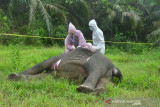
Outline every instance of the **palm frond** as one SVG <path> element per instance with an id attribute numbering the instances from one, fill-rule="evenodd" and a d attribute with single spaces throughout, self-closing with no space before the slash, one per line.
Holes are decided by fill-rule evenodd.
<path id="1" fill-rule="evenodd" d="M 114 5 L 113 8 L 114 9 L 119 12 L 122 12 L 122 8 L 118 5 Z"/>
<path id="2" fill-rule="evenodd" d="M 160 27 L 160 21 L 152 21 L 152 25 L 154 26 L 151 26 L 156 28 Z"/>
<path id="3" fill-rule="evenodd" d="M 116 14 L 116 12 L 115 11 L 111 9 L 107 9 L 108 17 L 109 20 L 113 20 L 115 18 Z"/>
<path id="4" fill-rule="evenodd" d="M 151 0 L 137 0 L 137 2 L 142 4 L 149 5 L 153 4 L 153 1 Z"/>
<path id="5" fill-rule="evenodd" d="M 113 22 L 109 20 L 106 18 L 107 19 L 102 21 L 104 22 L 101 22 L 106 24 L 102 24 L 101 28 L 104 29 L 109 29 L 107 30 L 112 31 L 112 28 Z"/>
<path id="6" fill-rule="evenodd" d="M 122 1 L 120 0 L 108 0 L 111 4 L 115 5 L 120 3 Z"/>
<path id="7" fill-rule="evenodd" d="M 160 18 L 160 10 L 152 12 L 150 16 L 152 20 L 159 20 Z"/>
<path id="8" fill-rule="evenodd" d="M 143 3 L 139 2 L 137 3 L 139 7 L 146 11 L 146 12 L 149 16 L 151 14 L 150 10 L 152 10 L 146 5 Z"/>
<path id="9" fill-rule="evenodd" d="M 51 17 L 48 13 L 43 4 L 41 1 L 42 0 L 37 0 L 38 5 L 40 9 L 44 19 L 46 23 L 46 24 L 49 34 L 50 37 L 53 33 L 52 30 L 53 26 L 51 22 Z"/>
<path id="10" fill-rule="evenodd" d="M 78 25 L 78 20 L 71 14 L 68 15 L 72 21 L 73 24 L 74 22 L 74 25 Z"/>
<path id="11" fill-rule="evenodd" d="M 63 12 L 63 11 L 58 8 L 54 5 L 48 4 L 47 4 L 44 6 L 52 10 L 53 11 L 57 12 L 57 13 L 61 14 L 61 15 L 63 18 L 64 23 L 67 25 L 67 18 Z"/>
<path id="12" fill-rule="evenodd" d="M 135 12 L 131 11 L 132 12 L 122 12 L 122 18 L 121 22 L 123 23 L 125 21 L 124 18 L 127 17 L 129 18 L 131 25 L 132 28 L 135 28 L 137 26 L 141 19 Z"/>
<path id="13" fill-rule="evenodd" d="M 14 8 L 14 4 L 15 0 L 11 0 L 9 3 L 9 7 L 8 8 L 10 16 L 12 16 L 11 13 L 12 13 Z"/>
<path id="14" fill-rule="evenodd" d="M 10 0 L 8 8 L 9 11 L 9 15 L 12 16 L 11 14 L 13 13 L 15 7 L 25 4 L 28 4 L 30 0 Z"/>
<path id="15" fill-rule="evenodd" d="M 16 0 L 14 1 L 18 1 L 18 2 L 23 4 L 29 2 L 31 0 Z"/>
<path id="16" fill-rule="evenodd" d="M 80 11 L 81 10 L 83 11 L 80 13 L 83 13 L 83 17 L 87 18 L 88 20 L 90 17 L 90 11 L 89 7 L 85 1 L 84 0 L 80 0 L 76 3 L 81 7 Z M 82 10 L 82 9 L 83 9 L 84 10 Z"/>
<path id="17" fill-rule="evenodd" d="M 57 8 L 61 10 L 62 9 L 63 10 L 67 10 L 67 8 L 57 3 L 54 3 L 54 6 L 58 7 Z"/>
<path id="18" fill-rule="evenodd" d="M 37 5 L 37 4 L 36 0 L 31 0 L 30 8 L 29 19 L 29 26 L 31 26 L 35 21 L 35 12 Z"/>
<path id="19" fill-rule="evenodd" d="M 107 11 L 107 15 L 101 22 L 101 28 L 104 28 L 110 30 L 108 31 L 112 31 L 113 20 L 114 20 L 116 16 L 116 12 L 115 11 L 111 9 L 107 9 L 106 13 Z M 105 14 L 101 14 L 100 17 L 103 16 L 101 17 L 105 16 Z"/>
<path id="20" fill-rule="evenodd" d="M 154 42 L 155 45 L 160 42 L 160 28 L 159 28 L 155 30 L 151 33 L 147 35 L 147 39 L 150 41 Z"/>

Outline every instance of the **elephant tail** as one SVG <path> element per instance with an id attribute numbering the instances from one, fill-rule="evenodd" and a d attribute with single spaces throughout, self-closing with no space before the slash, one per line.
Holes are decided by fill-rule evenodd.
<path id="1" fill-rule="evenodd" d="M 121 82 L 123 78 L 121 73 L 120 70 L 116 67 L 114 67 L 112 71 L 112 78 L 115 77 L 119 79 L 120 81 Z"/>

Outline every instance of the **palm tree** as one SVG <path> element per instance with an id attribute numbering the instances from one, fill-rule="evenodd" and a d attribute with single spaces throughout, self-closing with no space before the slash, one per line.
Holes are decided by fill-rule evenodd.
<path id="1" fill-rule="evenodd" d="M 108 37 L 107 38 L 113 39 L 116 32 L 118 31 L 113 31 L 116 30 L 118 27 L 118 29 L 120 32 L 124 32 L 128 30 L 131 32 L 133 32 L 135 42 L 136 41 L 137 41 L 139 37 L 140 36 L 136 33 L 140 31 L 136 30 L 141 27 L 141 25 L 142 21 L 140 16 L 135 12 L 133 7 L 130 9 L 131 6 L 126 6 L 126 1 L 120 0 L 109 0 L 109 2 L 104 0 L 103 2 L 97 1 L 96 1 L 92 7 L 93 16 L 92 17 L 96 18 L 100 24 L 101 27 L 107 35 Z M 130 2 L 127 1 L 128 5 Z M 108 35 L 110 34 L 110 38 Z"/>
<path id="2" fill-rule="evenodd" d="M 139 40 L 138 39 L 138 36 L 136 31 L 137 27 L 138 29 L 140 25 L 141 27 L 140 22 L 141 24 L 141 19 L 133 10 L 129 12 L 122 12 L 122 21 L 121 19 L 122 23 L 126 23 L 124 22 L 128 20 L 127 19 L 129 20 L 131 30 L 133 31 L 135 37 L 135 41 Z M 124 21 L 124 18 L 128 18 L 126 19 Z"/>
<path id="3" fill-rule="evenodd" d="M 160 26 L 159 28 L 155 30 L 151 33 L 147 35 L 148 40 L 152 42 L 154 42 L 154 44 L 155 46 L 160 44 Z"/>
<path id="4" fill-rule="evenodd" d="M 160 24 L 153 24 L 155 23 L 159 23 L 160 15 L 160 1 L 158 0 L 139 0 L 135 1 L 129 0 L 130 1 L 122 0 L 10 0 L 9 7 L 10 13 L 14 13 L 18 14 L 18 12 L 24 13 L 24 12 L 29 14 L 28 22 L 29 26 L 34 26 L 35 20 L 41 16 L 42 16 L 47 27 L 50 36 L 52 35 L 54 30 L 54 26 L 61 24 L 67 25 L 69 21 L 73 22 L 74 25 L 79 29 L 83 31 L 87 38 L 90 38 L 90 33 L 88 27 L 88 23 L 90 19 L 95 18 L 98 23 L 99 27 L 103 30 L 106 35 L 106 38 L 108 38 L 108 40 L 113 39 L 115 34 L 121 32 L 125 35 L 127 35 L 128 38 L 133 41 L 133 40 L 137 41 L 139 40 L 146 41 L 146 35 L 148 35 L 148 39 L 152 40 L 157 43 L 157 40 L 159 40 L 159 35 L 158 37 L 159 32 Z M 128 36 L 127 32 L 131 33 Z M 17 7 L 21 6 L 20 9 Z M 12 14 L 12 16 L 15 15 L 16 14 Z"/>
<path id="5" fill-rule="evenodd" d="M 36 19 L 36 14 L 38 14 L 38 12 L 36 11 L 40 10 L 41 16 L 42 14 L 44 20 L 47 27 L 47 29 L 50 37 L 53 33 L 53 27 L 51 15 L 49 14 L 47 9 L 53 10 L 52 11 L 57 13 L 63 17 L 63 20 L 66 24 L 67 22 L 67 20 L 65 14 L 64 14 L 62 9 L 59 9 L 60 6 L 54 3 L 56 3 L 56 0 L 53 0 L 52 2 L 49 0 L 45 1 L 47 0 L 11 0 L 9 4 L 9 11 L 12 16 L 12 14 L 15 10 L 16 11 L 18 10 L 14 8 L 20 6 L 18 5 L 23 5 L 25 8 L 29 10 L 29 26 L 35 25 L 34 24 L 34 23 Z"/>
<path id="6" fill-rule="evenodd" d="M 73 2 L 68 2 L 63 4 L 63 5 L 66 9 L 66 10 L 68 13 L 67 18 L 68 16 L 68 20 L 72 22 L 77 28 L 78 29 L 82 30 L 85 35 L 87 36 L 84 36 L 88 38 L 87 35 L 88 37 L 88 32 L 89 28 L 88 27 L 88 23 L 90 19 L 90 9 L 86 1 L 84 0 L 70 0 Z"/>
<path id="7" fill-rule="evenodd" d="M 146 36 L 148 40 L 148 41 L 153 42 L 154 42 L 155 45 L 158 45 L 160 42 L 160 7 L 159 9 L 160 5 L 160 1 L 156 0 L 140 0 L 138 3 L 138 4 L 141 8 L 145 14 L 146 15 L 142 17 L 145 17 L 144 24 L 145 22 L 145 27 L 144 31 L 145 30 L 144 32 L 147 32 L 144 34 L 148 36 Z M 148 33 L 147 31 L 148 29 Z"/>
<path id="8" fill-rule="evenodd" d="M 53 29 L 53 21 L 54 23 L 54 24 L 60 22 L 67 26 L 68 22 L 68 21 L 72 21 L 76 26 L 78 26 L 83 29 L 83 28 L 87 26 L 85 24 L 87 21 L 87 24 L 90 17 L 89 14 L 89 10 L 87 5 L 85 1 L 83 0 L 47 0 L 11 0 L 9 4 L 9 9 L 11 14 L 19 10 L 14 8 L 18 7 L 20 5 L 24 5 L 21 7 L 23 10 L 24 6 L 29 13 L 29 26 L 34 26 L 34 23 L 36 19 L 36 15 L 38 14 L 41 13 L 41 16 L 43 16 L 44 21 L 46 25 L 50 36 L 52 35 L 54 30 Z M 52 20 L 56 17 L 58 17 L 56 21 Z M 39 11 L 39 10 L 41 11 L 39 13 L 36 11 Z"/>

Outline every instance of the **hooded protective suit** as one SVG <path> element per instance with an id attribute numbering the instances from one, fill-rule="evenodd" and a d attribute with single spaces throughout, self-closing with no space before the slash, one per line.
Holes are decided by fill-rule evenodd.
<path id="1" fill-rule="evenodd" d="M 65 52 L 66 52 L 70 51 L 72 46 L 77 47 L 78 46 L 82 46 L 87 43 L 86 42 L 86 41 L 81 31 L 76 29 L 74 25 L 70 22 L 69 24 L 68 33 L 68 34 L 65 40 Z M 74 31 L 74 35 L 71 35 L 71 33 L 73 33 Z"/>
<path id="2" fill-rule="evenodd" d="M 103 55 L 105 52 L 105 45 L 103 33 L 98 27 L 96 22 L 94 19 L 89 22 L 89 26 L 93 28 L 92 38 L 93 42 L 93 46 L 95 46 L 99 51 L 100 49 L 100 51 Z"/>

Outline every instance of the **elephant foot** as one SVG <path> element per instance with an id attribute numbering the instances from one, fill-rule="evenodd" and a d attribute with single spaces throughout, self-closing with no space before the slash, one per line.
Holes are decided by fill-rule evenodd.
<path id="1" fill-rule="evenodd" d="M 25 78 L 23 75 L 15 73 L 10 74 L 8 77 L 10 80 L 16 80 L 17 81 L 23 79 L 21 78 Z"/>
<path id="2" fill-rule="evenodd" d="M 86 93 L 89 92 L 93 92 L 95 90 L 91 87 L 82 85 L 78 87 L 77 90 L 77 91 Z"/>
<path id="3" fill-rule="evenodd" d="M 96 88 L 95 91 L 97 96 L 99 96 L 101 94 L 108 93 L 108 91 L 104 88 Z"/>

